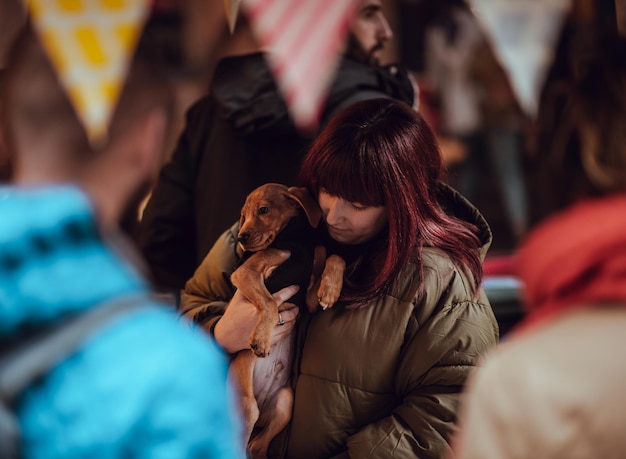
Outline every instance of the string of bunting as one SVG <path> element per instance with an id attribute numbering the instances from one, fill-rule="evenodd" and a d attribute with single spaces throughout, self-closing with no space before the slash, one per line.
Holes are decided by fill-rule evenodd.
<path id="1" fill-rule="evenodd" d="M 572 0 L 469 0 L 472 10 L 481 24 L 505 70 L 508 75 L 521 107 L 531 117 L 536 115 L 541 90 L 548 70 L 554 58 L 554 50 L 561 31 L 564 19 L 571 7 Z"/>
<path id="2" fill-rule="evenodd" d="M 92 142 L 105 140 L 111 116 L 120 93 L 137 40 L 150 11 L 151 0 L 22 0 L 28 9 L 41 40 Z M 246 14 L 261 45 L 268 53 L 268 61 L 296 126 L 303 131 L 314 131 L 318 126 L 321 110 L 334 76 L 348 28 L 362 0 L 223 0 L 229 27 L 232 33 L 240 8 Z M 530 116 L 535 114 L 540 91 L 564 17 L 571 6 L 571 0 L 469 0 L 472 9 L 485 30 L 505 68 L 522 107 Z"/>

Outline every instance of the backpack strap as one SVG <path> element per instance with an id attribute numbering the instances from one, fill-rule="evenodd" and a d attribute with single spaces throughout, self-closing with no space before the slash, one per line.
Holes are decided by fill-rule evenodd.
<path id="1" fill-rule="evenodd" d="M 151 302 L 146 295 L 135 295 L 107 301 L 97 306 L 58 321 L 51 325 L 44 325 L 33 333 L 27 334 L 24 338 L 20 337 L 10 346 L 0 352 L 0 458 L 11 457 L 18 457 L 19 429 L 17 419 L 10 408 L 17 397 L 30 385 L 72 354 L 91 333 L 119 314 L 140 307 L 144 307 Z"/>

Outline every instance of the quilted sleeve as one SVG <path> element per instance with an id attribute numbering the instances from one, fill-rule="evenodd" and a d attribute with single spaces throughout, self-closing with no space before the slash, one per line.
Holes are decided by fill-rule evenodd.
<path id="1" fill-rule="evenodd" d="M 235 224 L 220 237 L 204 259 L 193 275 L 187 282 L 184 289 L 181 293 L 180 314 L 200 325 L 207 331 L 212 333 L 216 323 L 223 314 L 227 304 L 234 294 L 235 289 L 230 282 L 230 276 L 239 264 L 239 257 L 236 250 L 236 236 L 238 224 Z"/>
<path id="2" fill-rule="evenodd" d="M 468 377 L 481 357 L 497 343 L 498 335 L 497 323 L 487 299 L 485 303 L 477 302 L 450 303 L 445 306 L 423 324 L 413 323 L 414 330 L 403 353 L 397 372 L 395 389 L 400 402 L 391 415 L 365 427 L 347 440 L 347 452 L 338 457 L 368 458 L 389 458 L 393 457 L 440 458 L 449 453 L 449 439 L 454 431 L 460 396 Z"/>

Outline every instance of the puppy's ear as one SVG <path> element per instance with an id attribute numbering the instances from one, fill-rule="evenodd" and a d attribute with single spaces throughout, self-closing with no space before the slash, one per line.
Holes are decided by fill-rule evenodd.
<path id="1" fill-rule="evenodd" d="M 318 204 L 305 187 L 290 187 L 288 190 L 291 196 L 303 209 L 311 226 L 317 229 L 322 216 L 321 210 Z"/>

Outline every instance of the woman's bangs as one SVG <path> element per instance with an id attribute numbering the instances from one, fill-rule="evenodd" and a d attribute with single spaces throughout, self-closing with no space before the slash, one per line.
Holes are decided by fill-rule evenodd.
<path id="1" fill-rule="evenodd" d="M 338 196 L 345 200 L 371 206 L 384 206 L 385 199 L 380 184 L 379 172 L 370 167 L 364 167 L 365 164 L 372 164 L 368 161 L 362 161 L 362 154 L 357 151 L 342 150 L 342 151 L 327 155 L 327 160 L 320 163 L 326 165 L 317 171 L 317 177 L 318 189 L 323 189 L 331 195 Z"/>

